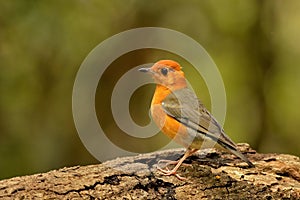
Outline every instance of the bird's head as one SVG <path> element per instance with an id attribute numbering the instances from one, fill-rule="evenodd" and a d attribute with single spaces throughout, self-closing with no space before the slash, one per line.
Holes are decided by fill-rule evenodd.
<path id="1" fill-rule="evenodd" d="M 144 72 L 151 74 L 155 82 L 158 84 L 168 88 L 172 90 L 180 89 L 186 87 L 186 80 L 184 76 L 184 72 L 181 70 L 181 66 L 176 62 L 171 60 L 161 60 L 157 62 L 151 67 L 149 68 L 140 68 L 139 71 Z"/>

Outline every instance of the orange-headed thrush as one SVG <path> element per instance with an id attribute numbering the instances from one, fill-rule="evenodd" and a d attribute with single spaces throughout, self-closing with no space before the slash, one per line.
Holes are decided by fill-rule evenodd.
<path id="1" fill-rule="evenodd" d="M 138 71 L 149 73 L 153 78 L 156 84 L 155 92 L 151 104 L 151 116 L 162 132 L 187 149 L 184 155 L 180 160 L 168 163 L 169 164 L 177 164 L 172 170 L 159 168 L 158 169 L 166 175 L 175 175 L 179 178 L 182 178 L 175 173 L 185 159 L 201 148 L 203 141 L 210 141 L 215 143 L 220 147 L 232 153 L 247 163 L 251 167 L 255 166 L 237 149 L 236 144 L 225 134 L 224 130 L 196 96 L 187 86 L 187 82 L 181 67 L 177 62 L 170 60 L 162 60 L 155 63 L 151 68 L 142 68 Z"/>

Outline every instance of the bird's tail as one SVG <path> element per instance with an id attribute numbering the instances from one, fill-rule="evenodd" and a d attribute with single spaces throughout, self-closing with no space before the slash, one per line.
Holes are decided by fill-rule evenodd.
<path id="1" fill-rule="evenodd" d="M 255 167 L 255 165 L 243 154 L 237 149 L 233 150 L 232 149 L 228 149 L 228 150 L 238 157 L 242 159 L 244 161 L 251 167 Z"/>
<path id="2" fill-rule="evenodd" d="M 248 167 L 255 167 L 255 165 L 243 154 L 239 151 L 235 145 L 232 145 L 228 143 L 224 142 L 221 140 L 218 141 L 219 145 L 220 145 L 224 148 L 232 153 L 244 161 L 250 166 Z"/>

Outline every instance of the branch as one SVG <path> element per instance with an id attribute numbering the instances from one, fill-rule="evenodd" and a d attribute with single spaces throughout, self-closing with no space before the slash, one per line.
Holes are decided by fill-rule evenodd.
<path id="1" fill-rule="evenodd" d="M 85 199 L 175 199 L 257 199 L 300 199 L 300 162 L 299 157 L 282 154 L 261 154 L 257 153 L 246 144 L 240 144 L 239 149 L 246 154 L 257 167 L 248 169 L 247 164 L 229 153 L 218 151 L 214 149 L 208 149 L 200 151 L 186 160 L 187 165 L 180 167 L 178 173 L 182 176 L 188 178 L 184 181 L 180 181 L 174 176 L 163 176 L 156 169 L 156 163 L 161 159 L 168 159 L 175 160 L 181 157 L 185 149 L 175 149 L 157 152 L 130 157 L 120 158 L 97 165 L 83 166 L 78 166 L 56 170 L 45 173 L 13 178 L 0 181 L 0 199 L 70 199 L 74 198 Z"/>

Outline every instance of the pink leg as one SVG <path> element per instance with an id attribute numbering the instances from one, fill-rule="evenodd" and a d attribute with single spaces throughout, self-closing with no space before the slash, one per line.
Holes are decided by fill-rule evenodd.
<path id="1" fill-rule="evenodd" d="M 163 168 L 168 168 L 169 165 L 174 165 L 178 164 L 179 160 L 178 161 L 166 160 L 159 160 L 157 164 L 157 168 L 160 170 L 162 170 L 162 168 L 160 166 L 161 163 L 165 163 L 167 164 L 163 165 L 162 164 Z M 182 165 L 184 165 L 188 166 L 189 164 L 182 163 Z"/>
<path id="2" fill-rule="evenodd" d="M 175 175 L 178 179 L 182 180 L 186 179 L 182 177 L 177 174 L 176 173 L 176 172 L 181 165 L 184 161 L 187 158 L 198 150 L 199 149 L 187 149 L 187 150 L 184 155 L 180 160 L 176 161 L 171 161 L 167 163 L 166 168 L 167 169 L 163 169 L 158 166 L 157 169 L 165 175 L 169 176 L 170 175 Z M 176 166 L 171 170 L 169 170 L 167 166 L 171 164 L 176 164 Z M 158 164 L 161 162 L 165 162 L 165 160 L 161 160 L 163 161 L 159 161 Z"/>

